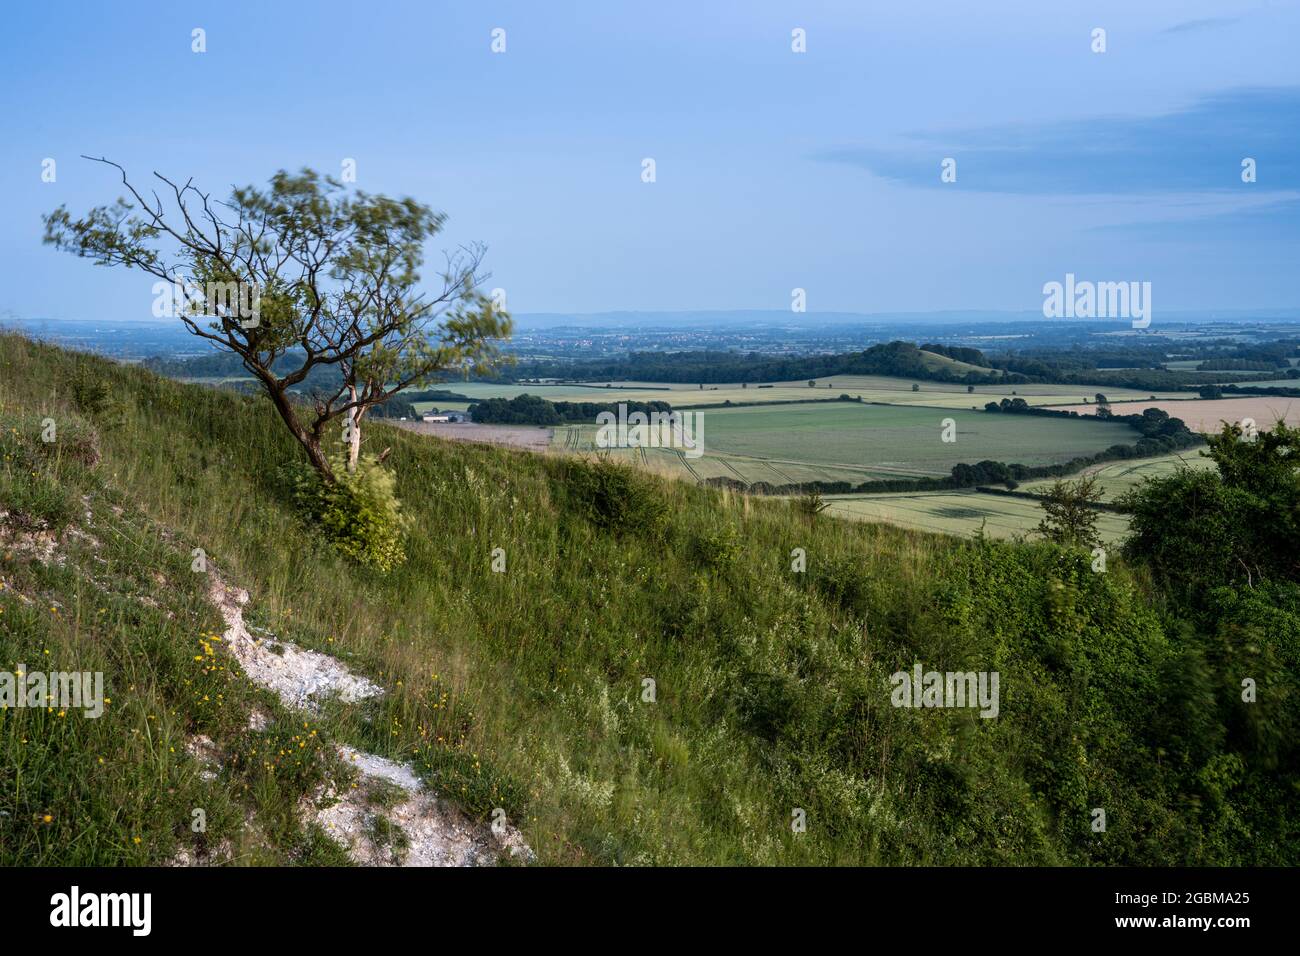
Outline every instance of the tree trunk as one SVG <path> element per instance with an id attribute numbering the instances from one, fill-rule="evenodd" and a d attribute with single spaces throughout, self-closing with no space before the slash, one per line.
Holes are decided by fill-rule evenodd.
<path id="1" fill-rule="evenodd" d="M 349 473 L 355 473 L 357 466 L 361 441 L 361 432 L 360 423 L 363 410 L 359 405 L 348 411 L 350 427 L 347 435 L 348 447 L 347 469 Z M 358 395 L 355 385 L 348 385 L 349 403 L 356 403 Z"/>
<path id="2" fill-rule="evenodd" d="M 327 459 L 314 435 L 302 426 L 286 393 L 280 390 L 268 387 L 267 390 L 278 413 L 305 452 L 312 466 L 327 483 L 334 483 L 335 478 Z"/>

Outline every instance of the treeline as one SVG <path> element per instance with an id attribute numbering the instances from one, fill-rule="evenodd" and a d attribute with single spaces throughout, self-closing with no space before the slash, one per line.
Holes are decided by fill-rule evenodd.
<path id="1" fill-rule="evenodd" d="M 214 352 L 210 354 L 182 359 L 159 356 L 148 356 L 142 362 L 143 367 L 162 375 L 174 378 L 192 378 L 236 377 L 251 374 L 244 368 L 241 357 L 231 352 Z M 292 352 L 276 360 L 274 367 L 275 372 L 290 371 L 301 366 L 303 359 L 301 352 L 295 357 Z"/>
<path id="2" fill-rule="evenodd" d="M 784 357 L 729 351 L 634 352 L 624 357 L 577 361 L 561 359 L 522 359 L 512 368 L 502 369 L 499 380 L 560 379 L 579 381 L 650 381 L 700 384 L 812 381 L 836 375 L 878 375 L 969 385 L 1065 384 L 1147 390 L 1195 390 L 1209 383 L 1256 381 L 1284 367 L 1297 350 L 1295 341 L 1280 341 L 1244 347 L 1224 340 L 1180 350 L 1180 357 L 1202 361 L 1197 370 L 1166 370 L 1167 344 L 1112 346 L 1102 349 L 1030 349 L 991 356 L 975 348 L 896 341 L 875 345 L 862 351 L 830 355 Z M 234 377 L 247 375 L 237 355 L 215 354 L 180 360 L 152 357 L 143 363 L 154 371 L 173 377 Z M 338 372 L 331 367 L 315 368 L 298 392 L 330 391 L 338 386 Z M 301 366 L 304 356 L 290 352 L 275 364 L 281 374 Z M 975 368 L 945 367 L 943 357 Z"/>
<path id="3" fill-rule="evenodd" d="M 1203 439 L 1196 433 L 1190 430 L 1183 421 L 1158 408 L 1148 408 L 1140 413 L 1116 415 L 1104 404 L 1098 408 L 1095 417 L 1099 420 L 1124 423 L 1144 436 L 1132 446 L 1135 454 L 1115 453 L 1111 458 L 1142 457 L 1165 454 L 1202 443 Z M 1020 414 L 1063 418 L 1080 417 L 1077 411 L 1044 408 L 1030 405 L 1023 399 L 1015 398 L 986 404 L 985 411 L 1006 414 Z M 1103 454 L 1109 454 L 1114 449 L 1130 447 L 1120 445 L 1110 448 Z"/>
<path id="4" fill-rule="evenodd" d="M 633 352 L 625 358 L 575 362 L 540 361 L 520 362 L 512 372 L 519 377 L 540 378 L 559 377 L 586 381 L 621 380 L 711 384 L 814 380 L 835 375 L 883 375 L 968 384 L 984 384 L 1029 381 L 1000 371 L 958 372 L 928 363 L 921 348 L 911 342 L 895 341 L 852 353 L 786 358 L 775 358 L 765 355 L 715 351 L 675 352 Z M 954 353 L 971 353 L 982 360 L 982 354 L 973 349 L 948 349 Z"/>
<path id="5" fill-rule="evenodd" d="M 1275 361 L 1239 358 L 1221 358 L 1217 359 L 1208 359 L 1200 363 L 1197 367 L 1197 371 L 1273 371 L 1279 369 L 1290 369 L 1290 364 L 1287 360 Z"/>
<path id="6" fill-rule="evenodd" d="M 1232 384 L 1228 384 L 1221 387 L 1220 392 L 1225 393 L 1231 393 L 1235 395 L 1258 395 L 1280 397 L 1300 397 L 1300 387 L 1280 387 L 1276 386 L 1264 387 Z M 1288 374 L 1286 378 L 1300 378 L 1300 371 L 1293 370 L 1296 374 Z M 1202 397 L 1212 397 L 1203 393 Z"/>
<path id="7" fill-rule="evenodd" d="M 171 378 L 251 378 L 252 373 L 244 366 L 241 358 L 235 354 L 223 352 L 183 359 L 175 359 L 158 356 L 146 357 L 141 364 L 152 371 Z M 292 392 L 305 395 L 320 394 L 331 394 L 341 386 L 343 379 L 339 369 L 332 365 L 317 365 L 310 369 L 304 380 L 292 388 Z M 271 370 L 280 377 L 302 368 L 306 361 L 306 353 L 290 351 L 276 359 Z M 248 392 L 240 383 L 231 383 L 240 392 Z M 254 386 L 254 394 L 258 389 Z"/>
<path id="8" fill-rule="evenodd" d="M 938 354 L 963 363 L 984 367 L 988 365 L 987 361 L 983 353 L 978 349 L 966 347 L 948 346 L 936 343 L 927 343 L 920 346 L 922 351 Z"/>
<path id="9" fill-rule="evenodd" d="M 511 399 L 493 398 L 471 404 L 469 410 L 474 423 L 538 425 L 542 426 L 569 423 L 595 423 L 598 415 L 604 412 L 618 414 L 620 405 L 625 406 L 628 416 L 638 411 L 647 415 L 654 413 L 671 413 L 671 404 L 663 401 L 582 402 L 552 401 L 534 395 L 524 394 Z"/>
<path id="10" fill-rule="evenodd" d="M 1186 427 L 1184 422 L 1159 409 L 1148 409 L 1140 414 L 1127 415 L 1097 414 L 1102 420 L 1124 424 L 1138 431 L 1143 436 L 1133 444 L 1117 443 L 1093 455 L 1077 457 L 1060 464 L 1033 466 L 989 460 L 954 465 L 948 477 L 936 478 L 871 480 L 859 483 L 844 481 L 818 481 L 777 485 L 767 482 L 746 483 L 732 478 L 709 478 L 704 484 L 764 495 L 789 495 L 815 492 L 826 494 L 900 493 L 963 489 L 986 485 L 1002 485 L 1013 490 L 1022 480 L 1065 477 L 1093 465 L 1110 461 L 1159 456 L 1203 444 L 1204 438 Z M 998 413 L 1038 415 L 1056 417 L 1080 417 L 1077 412 L 1036 408 L 1017 398 L 987 405 L 997 407 Z"/>
<path id="11" fill-rule="evenodd" d="M 1063 374 L 1044 380 L 1059 384 L 1072 384 L 1115 387 L 1149 391 L 1170 390 L 1195 390 L 1208 382 L 1223 381 L 1228 377 L 1248 382 L 1252 376 L 1248 373 L 1211 374 L 1203 372 L 1160 369 L 1099 369 L 1089 372 Z"/>
<path id="12" fill-rule="evenodd" d="M 1261 373 L 1244 371 L 1217 375 L 1197 370 L 1171 370 L 1164 368 L 1166 346 L 1053 351 L 1037 350 L 991 357 L 973 348 L 896 341 L 845 354 L 774 358 L 761 354 L 715 351 L 673 352 L 632 352 L 627 357 L 574 362 L 559 360 L 526 360 L 504 373 L 514 378 L 558 378 L 579 381 L 649 381 L 708 384 L 789 381 L 812 381 L 834 375 L 880 375 L 970 385 L 1063 384 L 1120 387 L 1141 390 L 1194 390 L 1207 383 L 1230 378 L 1245 382 Z M 1226 348 L 1194 350 L 1193 358 L 1207 359 L 1228 352 Z M 934 360 L 936 355 L 978 368 L 945 367 Z M 1291 343 L 1275 343 L 1268 355 L 1295 350 Z M 1253 354 L 1229 357 L 1235 360 L 1263 360 Z"/>

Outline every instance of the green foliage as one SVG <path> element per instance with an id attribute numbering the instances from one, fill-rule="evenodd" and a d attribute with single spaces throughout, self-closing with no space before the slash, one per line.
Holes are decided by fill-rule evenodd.
<path id="1" fill-rule="evenodd" d="M 1205 826 L 1204 851 L 1225 859 L 1242 858 L 1237 844 L 1273 802 L 1291 801 L 1300 782 L 1300 584 L 1299 580 L 1300 433 L 1280 423 L 1272 430 L 1250 435 L 1230 424 L 1209 441 L 1208 455 L 1218 467 L 1214 470 L 1181 469 L 1171 476 L 1147 480 L 1120 500 L 1132 515 L 1132 534 L 1123 547 L 1127 558 L 1144 562 L 1179 606 L 1178 651 L 1161 666 L 1161 704 L 1151 722 L 1151 735 L 1187 775 L 1190 798 Z"/>
<path id="2" fill-rule="evenodd" d="M 1038 533 L 1057 544 L 1077 547 L 1092 548 L 1101 542 L 1097 529 L 1098 514 L 1094 507 L 1103 495 L 1094 475 L 1086 475 L 1073 481 L 1057 480 L 1048 491 L 1043 494 L 1040 504 L 1046 514 L 1036 529 Z"/>
<path id="3" fill-rule="evenodd" d="M 1150 564 L 1164 582 L 1191 600 L 1212 587 L 1239 582 L 1252 585 L 1263 580 L 1295 580 L 1300 577 L 1300 438 L 1300 432 L 1280 423 L 1272 430 L 1246 436 L 1239 425 L 1225 425 L 1221 433 L 1209 440 L 1208 456 L 1217 464 L 1217 471 L 1179 470 L 1175 475 L 1146 482 L 1119 500 L 1131 513 L 1132 536 L 1125 545 L 1127 555 Z"/>
<path id="4" fill-rule="evenodd" d="M 699 563 L 710 570 L 725 571 L 734 565 L 741 551 L 741 545 L 738 534 L 733 525 L 723 522 L 706 529 L 696 538 L 694 553 Z"/>
<path id="5" fill-rule="evenodd" d="M 868 593 L 868 583 L 860 566 L 849 558 L 838 558 L 818 563 L 811 571 L 813 585 L 818 592 L 831 602 L 851 614 L 861 614 L 865 610 Z"/>
<path id="6" fill-rule="evenodd" d="M 1260 554 L 1256 551 L 1251 516 L 1260 504 L 1242 489 L 1227 486 L 1215 472 L 1181 469 L 1171 476 L 1152 478 L 1119 499 L 1118 503 L 1129 511 L 1131 535 L 1124 543 L 1125 556 L 1149 565 L 1166 586 L 1189 598 L 1222 582 L 1237 580 L 1255 566 Z"/>
<path id="7" fill-rule="evenodd" d="M 64 425 L 48 415 L 19 415 L 0 413 L 0 511 L 8 511 L 2 523 L 17 530 L 61 532 L 77 515 L 77 505 L 69 478 L 81 474 L 98 461 L 99 451 L 95 431 L 73 414 L 60 415 Z"/>
<path id="8" fill-rule="evenodd" d="M 806 517 L 810 522 L 815 520 L 819 515 L 829 507 L 829 503 L 825 501 L 820 491 L 814 489 L 807 492 L 795 500 L 795 505 L 798 511 Z"/>
<path id="9" fill-rule="evenodd" d="M 326 537 L 340 553 L 359 564 L 384 572 L 391 571 L 406 560 L 403 538 L 405 523 L 396 493 L 396 477 L 371 456 L 360 456 L 355 471 L 349 472 L 341 455 L 331 461 L 335 482 L 327 482 L 315 471 L 305 468 L 299 470 L 294 483 L 295 500 L 304 513 L 321 526 Z"/>
<path id="10" fill-rule="evenodd" d="M 620 414 L 620 404 L 628 416 L 639 412 L 649 418 L 656 413 L 665 417 L 673 411 L 669 402 L 660 401 L 587 402 L 553 401 L 530 394 L 522 394 L 510 399 L 491 398 L 470 404 L 469 410 L 475 423 L 519 424 L 547 426 L 565 423 L 594 423 L 601 413 Z"/>
<path id="11" fill-rule="evenodd" d="M 81 411 L 91 415 L 99 414 L 109 407 L 112 399 L 110 386 L 106 380 L 98 376 L 85 364 L 79 364 L 71 384 L 72 395 L 75 403 Z"/>
<path id="12" fill-rule="evenodd" d="M 502 806 L 545 864 L 1297 865 L 1296 755 L 1300 588 L 1288 578 L 1220 583 L 1194 604 L 1119 557 L 1093 573 L 1088 553 L 1041 543 L 976 542 L 824 517 L 812 525 L 788 505 L 617 471 L 617 466 L 436 441 L 378 424 L 413 531 L 405 536 L 407 561 L 384 576 L 342 559 L 297 513 L 276 471 L 299 453 L 269 409 L 233 394 L 158 380 L 144 369 L 101 368 L 126 410 L 123 426 L 100 435 L 103 462 L 91 470 L 55 449 L 32 447 L 27 469 L 59 482 L 94 515 L 85 538 L 66 534 L 50 565 L 0 550 L 0 658 L 105 670 L 113 702 L 101 720 L 66 719 L 34 709 L 0 717 L 0 864 L 154 864 L 228 840 L 237 863 L 343 863 L 329 838 L 291 813 L 332 770 L 328 756 L 337 741 L 410 764 L 434 789 L 478 817 Z M 367 706 L 332 703 L 306 728 L 199 643 L 222 626 L 187 555 L 201 543 L 231 582 L 253 592 L 245 614 L 280 637 L 336 656 L 386 688 Z M 938 670 L 992 670 L 1002 675 L 1000 716 L 891 707 L 888 676 L 917 662 Z M 7 337 L 0 348 L 0 408 L 34 427 L 66 389 L 74 364 L 59 351 Z M 195 732 L 210 736 L 227 757 L 218 780 L 204 780 L 185 743 Z M 710 567 L 701 539 L 735 530 L 725 574 Z M 193 835 L 185 824 L 191 807 L 208 808 L 209 834 Z M 486 555 L 498 545 L 509 555 L 509 573 L 492 574 Z M 272 726 L 247 733 L 252 706 L 270 711 Z M 790 833 L 791 807 L 808 811 L 808 832 Z M 1107 808 L 1107 832 L 1090 832 L 1090 808 Z M 1242 702 L 1242 678 L 1258 681 L 1258 703 Z M 792 548 L 806 549 L 807 573 L 790 570 Z M 647 676 L 658 682 L 654 704 L 642 697 Z"/>
<path id="13" fill-rule="evenodd" d="M 603 457 L 590 460 L 569 459 L 564 462 L 565 493 L 571 507 L 601 529 L 619 534 L 657 534 L 663 530 L 666 517 L 664 503 L 655 484 L 644 475 L 629 467 Z"/>
<path id="14" fill-rule="evenodd" d="M 235 187 L 226 201 L 213 202 L 191 182 L 174 186 L 145 198 L 119 165 L 100 159 L 118 171 L 130 198 L 95 207 L 77 219 L 63 206 L 44 216 L 46 243 L 98 264 L 136 269 L 181 290 L 177 319 L 193 334 L 238 357 L 241 368 L 251 374 L 313 466 L 327 480 L 334 478 L 318 439 L 326 425 L 357 407 L 362 412 L 452 369 L 486 371 L 500 359 L 499 342 L 512 332 L 511 317 L 479 289 L 483 246 L 467 244 L 448 256 L 435 292 L 420 289 L 426 243 L 441 232 L 446 216 L 411 198 L 395 198 L 347 189 L 341 181 L 308 169 L 276 172 L 266 187 Z M 74 400 L 90 414 L 108 399 L 99 384 L 73 381 Z M 317 393 L 310 407 L 290 401 L 289 390 L 306 385 L 310 374 L 340 383 Z M 293 254 L 268 254 L 271 249 L 293 250 Z M 286 357 L 300 364 L 285 370 Z"/>
<path id="15" fill-rule="evenodd" d="M 15 475 L 7 469 L 0 470 L 0 500 L 8 513 L 4 519 L 6 525 L 21 531 L 62 531 L 76 515 L 76 504 L 68 489 L 49 477 L 41 475 Z"/>

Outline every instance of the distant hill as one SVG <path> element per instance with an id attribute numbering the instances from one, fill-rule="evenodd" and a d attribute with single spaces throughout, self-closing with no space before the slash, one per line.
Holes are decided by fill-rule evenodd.
<path id="1" fill-rule="evenodd" d="M 987 367 L 961 361 L 921 349 L 918 356 L 924 368 L 931 373 L 941 373 L 952 376 L 987 375 L 991 370 Z"/>
<path id="2" fill-rule="evenodd" d="M 835 375 L 881 375 L 972 384 L 1026 382 L 1025 376 L 989 368 L 923 350 L 911 342 L 895 341 L 872 346 L 863 351 L 784 358 L 719 351 L 670 352 L 634 352 L 622 358 L 576 362 L 522 361 L 507 374 L 517 378 L 563 377 L 582 381 L 642 381 L 713 384 L 794 381 L 823 378 Z M 976 349 L 961 350 L 980 356 Z"/>

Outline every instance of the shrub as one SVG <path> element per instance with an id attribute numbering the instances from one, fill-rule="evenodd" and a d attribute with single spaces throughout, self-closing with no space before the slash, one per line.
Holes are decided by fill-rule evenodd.
<path id="1" fill-rule="evenodd" d="M 0 512 L 8 512 L 4 523 L 24 531 L 61 531 L 75 519 L 78 510 L 73 489 L 77 479 L 98 461 L 99 455 L 94 430 L 77 418 L 60 416 L 64 421 L 46 432 L 47 416 L 18 416 L 0 415 Z"/>
<path id="2" fill-rule="evenodd" d="M 796 509 L 811 522 L 831 505 L 823 499 L 821 492 L 817 490 L 810 490 L 795 501 Z"/>
<path id="3" fill-rule="evenodd" d="M 731 524 L 720 523 L 698 535 L 694 542 L 694 557 L 697 563 L 710 570 L 725 571 L 733 565 L 743 550 L 735 528 Z"/>
<path id="4" fill-rule="evenodd" d="M 821 595 L 850 613 L 860 614 L 865 611 L 868 599 L 868 581 L 858 562 L 849 557 L 829 560 L 818 565 L 811 576 L 812 585 Z"/>
<path id="5" fill-rule="evenodd" d="M 649 480 L 632 469 L 604 458 L 586 462 L 575 460 L 568 462 L 564 474 L 568 499 L 572 508 L 600 528 L 617 533 L 637 532 L 655 534 L 662 530 L 666 522 L 666 513 L 662 499 Z"/>
<path id="6" fill-rule="evenodd" d="M 57 533 L 67 527 L 76 517 L 76 506 L 71 492 L 52 478 L 43 475 L 27 476 L 11 476 L 0 472 L 0 511 L 8 512 L 0 524 L 7 524 L 21 531 L 47 530 Z"/>
<path id="7" fill-rule="evenodd" d="M 362 456 L 354 472 L 348 472 L 341 455 L 330 462 L 337 480 L 332 484 L 324 481 L 315 471 L 303 466 L 296 476 L 294 487 L 295 501 L 306 515 L 321 526 L 327 538 L 339 552 L 359 564 L 386 572 L 402 564 L 406 558 L 402 535 L 405 523 L 395 491 L 395 476 L 371 456 Z"/>
<path id="8" fill-rule="evenodd" d="M 112 384 L 87 362 L 79 362 L 69 380 L 69 387 L 73 403 L 78 411 L 104 425 L 113 426 L 120 424 L 124 413 L 124 406 L 115 397 Z"/>

